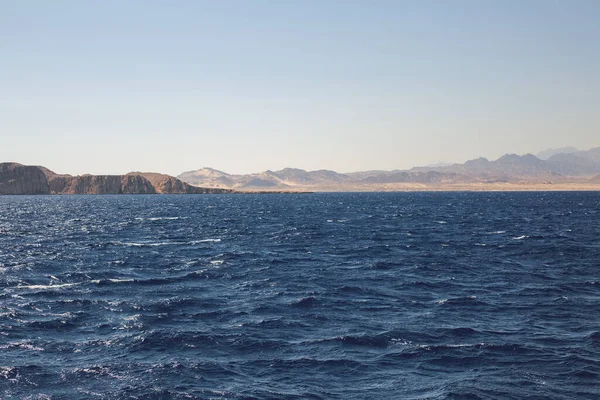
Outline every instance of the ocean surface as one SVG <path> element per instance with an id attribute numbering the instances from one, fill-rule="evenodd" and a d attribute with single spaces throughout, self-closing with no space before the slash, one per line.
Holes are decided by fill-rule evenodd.
<path id="1" fill-rule="evenodd" d="M 600 193 L 562 192 L 558 193 L 384 193 L 235 195 L 77 196 L 0 197 L 0 399 L 8 399 L 508 399 L 600 399 Z"/>

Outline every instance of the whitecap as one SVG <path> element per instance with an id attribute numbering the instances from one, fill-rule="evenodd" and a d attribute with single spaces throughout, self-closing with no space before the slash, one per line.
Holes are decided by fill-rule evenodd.
<path id="1" fill-rule="evenodd" d="M 145 246 L 152 247 L 165 246 L 172 245 L 185 244 L 182 242 L 131 242 L 116 242 L 119 244 L 130 247 L 147 247 Z"/>
<path id="2" fill-rule="evenodd" d="M 100 280 L 102 279 L 92 280 L 91 283 L 98 284 L 102 283 L 102 282 L 121 283 L 134 282 L 135 280 L 131 278 L 121 279 L 116 279 L 110 278 L 112 279 Z"/>
<path id="3" fill-rule="evenodd" d="M 107 376 L 116 379 L 121 379 L 124 377 L 123 376 L 113 373 L 112 370 L 107 367 L 93 366 L 86 368 L 78 368 L 74 369 L 74 372 L 79 373 L 84 373 L 94 375 Z"/>
<path id="4" fill-rule="evenodd" d="M 134 282 L 134 279 L 130 278 L 126 278 L 128 279 L 109 279 L 107 280 L 114 283 L 129 282 Z"/>
<path id="5" fill-rule="evenodd" d="M 202 243 L 213 242 L 217 243 L 222 241 L 221 240 L 220 238 L 208 238 L 206 239 L 198 240 L 189 242 L 189 244 L 197 244 Z"/>
<path id="6" fill-rule="evenodd" d="M 454 344 L 432 345 L 418 345 L 415 347 L 426 350 L 428 351 L 439 347 L 448 348 L 464 348 L 479 347 L 483 347 L 487 346 L 487 344 L 483 342 L 479 343 L 465 344 Z"/>
<path id="7" fill-rule="evenodd" d="M 139 320 L 142 316 L 141 314 L 136 314 L 134 315 L 123 318 L 125 319 L 122 320 L 127 321 L 135 321 Z"/>
<path id="8" fill-rule="evenodd" d="M 529 238 L 529 236 L 525 235 L 517 237 L 513 237 L 513 240 L 522 240 L 526 238 Z"/>
<path id="9" fill-rule="evenodd" d="M 45 285 L 19 285 L 15 288 L 20 289 L 42 290 L 45 289 L 58 289 L 66 287 L 70 287 L 75 286 L 81 284 L 79 283 L 64 283 L 66 284 Z"/>
<path id="10" fill-rule="evenodd" d="M 27 342 L 12 342 L 7 345 L 0 345 L 0 349 L 10 349 L 12 348 L 29 350 L 36 351 L 43 351 L 46 349 L 36 346 L 35 346 Z"/>
<path id="11" fill-rule="evenodd" d="M 180 217 L 176 216 L 174 217 L 148 217 L 150 218 L 137 217 L 134 219 L 141 221 L 145 221 L 143 220 L 150 221 L 171 220 L 173 220 L 184 219 L 188 217 Z"/>
<path id="12" fill-rule="evenodd" d="M 0 366 L 0 377 L 4 378 L 10 382 L 16 383 L 18 382 L 20 377 L 15 367 L 5 366 Z"/>

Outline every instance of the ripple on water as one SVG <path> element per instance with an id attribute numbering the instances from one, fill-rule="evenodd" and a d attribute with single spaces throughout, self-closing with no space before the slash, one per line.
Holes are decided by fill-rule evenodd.
<path id="1" fill-rule="evenodd" d="M 600 209 L 600 197 L 595 193 L 333 193 L 308 195 L 0 197 L 0 398 L 258 398 L 362 399 L 367 398 L 448 399 L 457 398 L 600 398 L 598 385 L 600 349 L 599 283 L 600 233 L 592 218 Z"/>

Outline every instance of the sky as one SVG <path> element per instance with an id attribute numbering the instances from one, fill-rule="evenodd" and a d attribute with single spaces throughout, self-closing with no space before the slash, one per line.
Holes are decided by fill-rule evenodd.
<path id="1" fill-rule="evenodd" d="M 157 171 L 174 175 L 208 166 L 231 173 L 247 173 L 285 168 L 332 169 L 341 172 L 380 169 L 399 169 L 442 162 L 461 162 L 481 156 L 494 159 L 506 153 L 536 153 L 550 147 L 573 146 L 584 150 L 600 144 L 600 0 L 547 0 L 269 0 L 112 0 L 92 1 L 0 0 L 0 160 L 45 166 L 59 173 L 121 174 L 131 171 Z"/>

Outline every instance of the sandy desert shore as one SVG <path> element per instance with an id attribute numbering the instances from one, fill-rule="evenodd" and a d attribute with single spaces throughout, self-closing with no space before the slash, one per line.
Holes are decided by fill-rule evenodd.
<path id="1" fill-rule="evenodd" d="M 522 191 L 600 191 L 600 184 L 594 183 L 476 183 L 454 184 L 430 184 L 402 183 L 400 184 L 364 185 L 355 185 L 328 187 L 311 186 L 290 188 L 289 190 L 283 189 L 278 189 L 275 191 L 281 193 L 306 192 L 435 192 L 456 191 L 479 192 L 499 192 Z M 267 189 L 259 191 L 263 193 L 270 191 Z M 258 192 L 249 189 L 247 192 Z M 237 189 L 242 193 L 247 191 Z"/>

